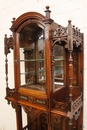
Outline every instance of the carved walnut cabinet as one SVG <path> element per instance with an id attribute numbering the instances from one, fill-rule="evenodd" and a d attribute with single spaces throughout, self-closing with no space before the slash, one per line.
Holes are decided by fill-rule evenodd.
<path id="1" fill-rule="evenodd" d="M 5 97 L 9 104 L 15 109 L 16 113 L 17 130 L 83 130 L 82 120 L 82 116 L 83 110 L 82 111 L 83 98 L 82 100 L 83 94 L 83 33 L 81 33 L 79 29 L 72 25 L 70 19 L 68 22 L 68 26 L 64 27 L 54 22 L 54 20 L 50 18 L 50 13 L 49 6 L 47 6 L 45 12 L 46 16 L 36 12 L 28 12 L 18 17 L 17 19 L 13 18 L 12 25 L 10 29 L 13 35 L 8 38 L 5 34 L 4 42 L 5 54 L 6 58 L 5 62 L 6 76 L 6 97 Z M 7 56 L 11 49 L 13 49 L 14 59 L 14 87 L 12 90 L 8 85 L 8 60 Z M 26 114 L 27 123 L 24 127 L 23 122 L 23 115 L 22 113 L 23 109 Z"/>

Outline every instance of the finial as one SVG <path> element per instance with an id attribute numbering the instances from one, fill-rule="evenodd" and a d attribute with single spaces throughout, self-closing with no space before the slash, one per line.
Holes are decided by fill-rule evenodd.
<path id="1" fill-rule="evenodd" d="M 5 37 L 7 37 L 7 34 L 5 34 Z"/>
<path id="2" fill-rule="evenodd" d="M 50 12 L 52 12 L 48 9 L 51 7 L 47 6 L 46 7 L 45 13 L 46 11 L 46 17 L 49 18 L 50 18 Z"/>
<path id="3" fill-rule="evenodd" d="M 16 19 L 15 17 L 12 18 L 14 22 Z"/>
<path id="4" fill-rule="evenodd" d="M 46 6 L 46 9 L 49 10 L 50 6 Z"/>
<path id="5" fill-rule="evenodd" d="M 12 23 L 17 19 L 13 17 L 12 19 L 13 19 Z"/>
<path id="6" fill-rule="evenodd" d="M 71 24 L 71 20 L 68 20 L 68 23 Z"/>

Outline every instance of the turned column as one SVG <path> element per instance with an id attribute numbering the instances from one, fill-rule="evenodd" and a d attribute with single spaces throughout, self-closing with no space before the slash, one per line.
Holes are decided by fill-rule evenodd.
<path id="1" fill-rule="evenodd" d="M 72 114 L 71 111 L 72 113 L 72 100 L 73 94 L 72 93 L 73 87 L 72 83 L 73 77 L 73 60 L 72 55 L 73 47 L 73 43 L 72 30 L 72 25 L 70 19 L 68 22 L 68 43 L 69 57 L 69 111 L 71 114 L 69 119 L 69 130 L 72 130 L 72 126 L 73 124 L 72 119 L 73 119 Z"/>

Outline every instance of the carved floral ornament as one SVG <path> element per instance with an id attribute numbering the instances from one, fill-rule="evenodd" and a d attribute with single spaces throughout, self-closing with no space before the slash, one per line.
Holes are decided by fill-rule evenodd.
<path id="1" fill-rule="evenodd" d="M 67 36 L 67 28 L 65 28 L 59 25 L 59 27 L 57 29 L 53 30 L 53 37 L 66 36 Z"/>
<path id="2" fill-rule="evenodd" d="M 62 120 L 63 116 L 59 115 L 57 115 L 54 119 L 54 123 L 57 124 L 59 124 Z"/>

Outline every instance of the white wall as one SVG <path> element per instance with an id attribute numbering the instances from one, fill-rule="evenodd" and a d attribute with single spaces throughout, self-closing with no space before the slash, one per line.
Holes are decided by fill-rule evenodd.
<path id="1" fill-rule="evenodd" d="M 87 130 L 87 0 L 0 0 L 0 85 L 1 83 L 0 88 L 0 130 L 16 130 L 16 125 L 15 110 L 9 105 L 7 105 L 7 103 L 5 99 L 4 98 L 6 94 L 5 91 L 6 84 L 5 81 L 5 64 L 4 45 L 4 34 L 8 34 L 8 38 L 10 36 L 11 32 L 9 29 L 11 26 L 11 22 L 13 17 L 18 17 L 22 14 L 26 12 L 32 11 L 36 11 L 43 14 L 44 15 L 45 6 L 48 5 L 50 6 L 51 14 L 51 18 L 55 20 L 55 22 L 56 22 L 64 26 L 67 26 L 69 18 L 70 19 L 72 20 L 72 24 L 76 26 L 82 30 L 80 31 L 84 33 L 84 119 L 83 117 L 84 126 L 83 130 Z M 14 79 L 13 74 L 13 62 L 12 60 L 13 56 L 9 54 L 9 76 L 8 74 L 9 80 L 9 87 L 13 88 L 14 84 L 13 79 Z"/>

